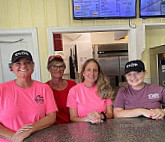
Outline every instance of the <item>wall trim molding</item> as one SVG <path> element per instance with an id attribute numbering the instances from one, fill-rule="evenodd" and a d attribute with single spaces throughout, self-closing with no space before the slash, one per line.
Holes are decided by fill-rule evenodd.
<path id="1" fill-rule="evenodd" d="M 49 55 L 53 55 L 54 54 L 53 41 L 53 34 L 56 33 L 76 33 L 81 32 L 79 33 L 90 32 L 104 32 L 108 31 L 106 32 L 115 31 L 128 31 L 128 52 L 129 60 L 136 59 L 137 55 L 136 50 L 136 33 L 135 35 L 136 29 L 130 28 L 129 25 L 116 25 L 114 26 L 96 26 L 80 27 L 48 27 L 47 31 L 48 35 L 49 54 Z"/>
<path id="2" fill-rule="evenodd" d="M 36 74 L 35 75 L 35 79 L 39 81 L 41 80 L 40 73 L 40 64 L 39 60 L 38 59 L 39 59 L 39 50 L 38 46 L 37 33 L 37 28 L 25 28 L 23 29 L 0 29 L 0 36 L 4 36 L 11 35 L 11 36 L 18 35 L 31 35 L 32 37 L 32 42 L 33 46 L 35 49 L 33 52 L 33 59 L 37 59 L 38 61 L 37 62 L 35 62 L 35 70 Z"/>

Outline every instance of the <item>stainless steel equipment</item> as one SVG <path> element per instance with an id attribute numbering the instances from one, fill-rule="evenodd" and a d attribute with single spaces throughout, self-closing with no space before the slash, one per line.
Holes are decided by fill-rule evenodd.
<path id="1" fill-rule="evenodd" d="M 158 69 L 159 81 L 159 85 L 163 86 L 164 88 L 165 86 L 165 53 L 162 53 L 157 55 L 158 56 L 157 60 L 158 58 Z"/>
<path id="2" fill-rule="evenodd" d="M 120 84 L 123 82 L 125 82 L 124 71 L 124 67 L 125 65 L 128 61 L 128 44 L 122 43 L 121 44 L 117 44 L 99 45 L 95 45 L 94 48 L 94 58 L 97 59 L 97 60 L 102 68 L 104 73 L 110 78 L 110 83 L 114 91 L 114 96 L 113 94 L 112 99 L 115 99 L 115 97 L 119 88 Z"/>

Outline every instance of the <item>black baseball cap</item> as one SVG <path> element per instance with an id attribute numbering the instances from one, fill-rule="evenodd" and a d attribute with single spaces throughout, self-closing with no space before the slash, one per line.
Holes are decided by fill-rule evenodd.
<path id="1" fill-rule="evenodd" d="M 32 56 L 30 52 L 25 50 L 20 50 L 15 52 L 14 52 L 11 59 L 11 63 L 15 63 L 19 58 L 26 58 L 32 61 L 33 63 L 33 59 Z"/>
<path id="2" fill-rule="evenodd" d="M 145 71 L 145 67 L 144 63 L 140 60 L 134 60 L 127 62 L 125 66 L 125 71 L 124 69 L 125 73 L 126 74 L 132 71 L 137 71 L 138 72 Z"/>

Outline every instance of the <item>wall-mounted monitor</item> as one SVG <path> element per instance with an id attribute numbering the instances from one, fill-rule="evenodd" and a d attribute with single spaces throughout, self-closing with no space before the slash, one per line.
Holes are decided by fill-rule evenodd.
<path id="1" fill-rule="evenodd" d="M 135 18 L 136 16 L 136 0 L 72 0 L 73 2 L 73 15 L 74 19 L 100 19 L 117 18 Z"/>
<path id="2" fill-rule="evenodd" d="M 165 16 L 165 0 L 140 0 L 140 17 L 161 17 Z"/>

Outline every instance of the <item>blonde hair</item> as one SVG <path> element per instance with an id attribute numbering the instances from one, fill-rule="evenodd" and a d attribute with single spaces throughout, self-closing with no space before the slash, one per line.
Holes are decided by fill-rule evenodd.
<path id="1" fill-rule="evenodd" d="M 110 84 L 110 80 L 108 78 L 103 72 L 99 64 L 95 59 L 91 58 L 92 59 L 89 59 L 83 64 L 82 69 L 80 75 L 80 81 L 83 82 L 84 82 L 85 78 L 84 79 L 83 72 L 84 72 L 87 65 L 91 62 L 93 62 L 97 64 L 98 68 L 98 77 L 96 81 L 97 87 L 97 91 L 99 95 L 102 99 L 110 98 L 112 96 L 113 92 L 112 88 Z"/>

